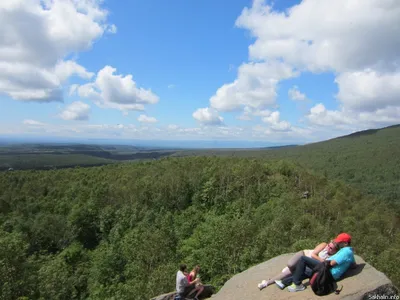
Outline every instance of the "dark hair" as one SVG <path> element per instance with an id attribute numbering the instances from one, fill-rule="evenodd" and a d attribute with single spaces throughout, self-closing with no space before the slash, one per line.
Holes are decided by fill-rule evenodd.
<path id="1" fill-rule="evenodd" d="M 187 269 L 187 265 L 185 264 L 180 264 L 179 270 L 183 272 L 184 271 Z"/>

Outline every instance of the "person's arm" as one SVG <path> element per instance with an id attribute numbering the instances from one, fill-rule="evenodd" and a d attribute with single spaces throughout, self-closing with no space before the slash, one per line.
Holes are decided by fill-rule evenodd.
<path id="1" fill-rule="evenodd" d="M 312 258 L 322 262 L 325 260 L 321 258 L 317 255 L 327 246 L 327 243 L 322 243 L 318 245 L 317 245 L 312 252 L 311 256 Z"/>
<path id="2" fill-rule="evenodd" d="M 196 278 L 192 280 L 190 280 L 194 277 L 192 273 L 190 273 L 188 277 L 188 281 L 189 285 L 191 285 L 195 284 L 199 281 L 198 278 Z"/>
<path id="3" fill-rule="evenodd" d="M 350 261 L 353 256 L 352 252 L 346 247 L 347 248 L 343 248 L 335 255 L 335 259 L 330 261 L 330 264 L 332 267 L 336 265 L 340 265 L 344 263 Z"/>
<path id="4" fill-rule="evenodd" d="M 193 281 L 189 282 L 189 285 L 194 285 L 199 282 L 199 278 L 194 279 Z"/>

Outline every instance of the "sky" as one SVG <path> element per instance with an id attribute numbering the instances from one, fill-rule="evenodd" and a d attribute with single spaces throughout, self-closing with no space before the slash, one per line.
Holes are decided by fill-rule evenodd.
<path id="1" fill-rule="evenodd" d="M 188 1 L 184 0 L 121 1 L 113 0 L 1 0 L 0 8 L 0 136 L 15 137 L 45 137 L 94 139 L 190 141 L 232 141 L 242 145 L 253 145 L 255 141 L 267 144 L 299 144 L 319 141 L 370 128 L 378 128 L 400 123 L 400 1 L 396 0 L 233 0 L 229 1 L 217 0 Z"/>

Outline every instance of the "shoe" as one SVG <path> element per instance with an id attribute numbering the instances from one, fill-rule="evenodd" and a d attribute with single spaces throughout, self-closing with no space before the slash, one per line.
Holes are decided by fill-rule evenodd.
<path id="1" fill-rule="evenodd" d="M 285 286 L 281 280 L 275 280 L 275 284 L 282 290 L 286 287 Z"/>
<path id="2" fill-rule="evenodd" d="M 288 291 L 291 292 L 296 292 L 305 290 L 305 286 L 303 284 L 297 285 L 295 285 L 294 283 L 288 287 Z"/>
<path id="3" fill-rule="evenodd" d="M 264 280 L 262 282 L 258 284 L 258 288 L 261 290 L 266 287 L 267 287 L 267 282 L 268 281 Z"/>

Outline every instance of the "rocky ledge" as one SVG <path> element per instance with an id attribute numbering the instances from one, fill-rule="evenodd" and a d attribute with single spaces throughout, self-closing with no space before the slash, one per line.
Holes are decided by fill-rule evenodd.
<path id="1" fill-rule="evenodd" d="M 277 299 L 316 299 L 320 298 L 327 299 L 344 299 L 348 300 L 365 299 L 398 299 L 399 294 L 398 290 L 386 276 L 367 263 L 360 257 L 356 255 L 357 268 L 348 271 L 343 278 L 338 282 L 338 286 L 344 286 L 339 295 L 334 293 L 323 297 L 316 296 L 308 285 L 308 279 L 303 282 L 307 287 L 305 291 L 293 293 L 287 291 L 287 289 L 281 290 L 274 284 L 260 291 L 256 285 L 262 280 L 270 278 L 279 273 L 293 254 L 284 254 L 262 263 L 234 276 L 229 280 L 225 284 L 218 293 L 212 296 L 211 300 L 239 300 L 250 299 L 254 300 Z"/>

